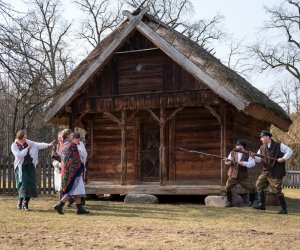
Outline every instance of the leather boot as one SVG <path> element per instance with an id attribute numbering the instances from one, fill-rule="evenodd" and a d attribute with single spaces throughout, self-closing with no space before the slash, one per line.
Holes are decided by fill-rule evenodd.
<path id="1" fill-rule="evenodd" d="M 71 207 L 74 202 L 75 202 L 74 198 L 71 197 L 68 202 L 67 205 L 67 207 Z"/>
<path id="2" fill-rule="evenodd" d="M 227 190 L 229 191 L 226 191 L 227 201 L 228 201 L 226 205 L 226 207 L 232 207 L 232 194 L 231 190 Z"/>
<path id="3" fill-rule="evenodd" d="M 57 212 L 57 213 L 62 214 L 64 214 L 62 210 L 62 209 L 65 204 L 65 203 L 61 201 L 56 205 L 54 206 L 54 210 L 58 211 Z"/>
<path id="4" fill-rule="evenodd" d="M 19 198 L 18 200 L 17 209 L 22 209 L 23 198 Z"/>
<path id="5" fill-rule="evenodd" d="M 259 202 L 258 204 L 253 206 L 254 210 L 255 209 L 265 210 L 265 201 L 266 199 L 265 192 L 263 191 L 259 192 L 258 193 Z"/>
<path id="6" fill-rule="evenodd" d="M 30 198 L 25 198 L 24 204 L 23 205 L 23 209 L 26 211 L 30 210 L 29 209 L 29 205 L 28 207 Z"/>
<path id="7" fill-rule="evenodd" d="M 282 195 L 278 197 L 281 207 L 281 210 L 277 213 L 280 214 L 286 214 L 288 213 L 287 206 L 284 195 Z"/>
<path id="8" fill-rule="evenodd" d="M 87 214 L 91 212 L 86 210 L 85 210 L 82 205 L 83 204 L 76 204 L 77 210 L 77 214 Z"/>
<path id="9" fill-rule="evenodd" d="M 255 198 L 257 194 L 256 192 L 254 193 L 249 193 L 249 207 L 252 207 L 255 200 Z"/>

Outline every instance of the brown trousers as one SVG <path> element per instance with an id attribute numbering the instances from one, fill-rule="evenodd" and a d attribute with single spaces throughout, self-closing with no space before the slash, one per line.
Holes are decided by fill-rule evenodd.
<path id="1" fill-rule="evenodd" d="M 281 196 L 283 195 L 282 190 L 282 185 L 283 179 L 281 178 L 270 178 L 266 176 L 262 175 L 260 175 L 257 180 L 256 185 L 257 191 L 261 192 L 263 191 L 268 187 L 270 187 L 272 193 L 276 194 L 277 196 Z"/>
<path id="2" fill-rule="evenodd" d="M 230 176 L 227 180 L 225 189 L 226 191 L 230 191 L 232 188 L 238 184 L 239 184 L 248 190 L 249 190 L 249 193 L 255 193 L 256 191 L 254 184 L 252 182 L 249 177 L 243 179 L 239 179 L 231 177 Z"/>

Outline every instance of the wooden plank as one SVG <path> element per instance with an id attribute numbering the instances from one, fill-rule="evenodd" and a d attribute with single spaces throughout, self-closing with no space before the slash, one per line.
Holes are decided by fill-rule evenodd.
<path id="1" fill-rule="evenodd" d="M 48 183 L 47 187 L 48 185 L 48 194 L 51 194 L 52 192 L 52 183 L 53 177 L 52 179 L 53 173 L 52 173 L 53 168 L 51 166 L 51 158 L 49 157 L 47 157 L 47 165 Z M 53 189 L 54 191 L 54 188 Z"/>
<path id="2" fill-rule="evenodd" d="M 172 119 L 169 123 L 169 180 L 172 181 L 176 181 L 176 137 L 175 132 L 176 124 L 175 126 L 176 119 Z"/>
<path id="3" fill-rule="evenodd" d="M 220 104 L 220 117 L 221 125 L 220 123 L 221 133 L 220 147 L 221 156 L 226 157 L 227 157 L 226 153 L 226 109 L 225 104 L 226 103 L 222 102 Z M 226 166 L 224 161 L 222 159 L 220 163 L 221 167 L 221 184 L 225 184 L 226 178 Z"/>
<path id="4" fill-rule="evenodd" d="M 138 193 L 153 194 L 176 195 L 197 195 L 220 194 L 224 192 L 224 186 L 218 185 L 169 185 L 161 186 L 157 184 L 152 184 L 130 185 L 124 186 L 113 183 L 110 183 L 98 181 L 91 181 L 86 184 L 86 190 L 87 194 L 124 194 L 133 193 L 140 194 Z"/>
<path id="5" fill-rule="evenodd" d="M 14 195 L 18 193 L 18 191 L 16 187 L 16 180 L 15 175 L 14 164 L 13 166 L 13 171 L 12 169 L 13 173 L 13 193 Z M 13 162 L 12 158 L 11 161 Z"/>
<path id="6" fill-rule="evenodd" d="M 2 192 L 4 195 L 6 192 L 6 186 L 7 180 L 6 182 L 7 174 L 7 158 L 5 157 L 3 162 L 2 169 L 2 181 L 3 185 Z"/>
<path id="7" fill-rule="evenodd" d="M 233 105 L 240 110 L 246 109 L 244 108 L 250 104 L 239 96 L 232 93 L 203 71 L 191 61 L 155 32 L 151 28 L 141 21 L 140 21 L 138 25 L 136 26 L 137 30 L 147 37 L 147 38 L 164 52 L 171 58 L 197 79 L 204 82 L 208 87 L 224 99 Z M 134 20 L 134 18 L 129 11 L 124 13 L 130 20 Z"/>
<path id="8" fill-rule="evenodd" d="M 91 119 L 90 124 L 90 159 L 92 159 L 94 154 L 94 119 Z"/>
<path id="9" fill-rule="evenodd" d="M 165 109 L 166 108 L 162 107 L 160 109 L 160 146 L 159 150 L 160 156 L 160 184 L 162 185 L 166 185 L 167 174 L 166 167 L 166 145 L 166 134 L 165 136 L 166 120 Z"/>
<path id="10" fill-rule="evenodd" d="M 11 196 L 12 192 L 12 170 L 13 168 L 11 164 L 11 158 L 8 159 L 7 170 L 7 176 L 8 174 L 7 179 L 8 183 L 7 188 L 8 188 L 7 190 L 8 194 L 10 194 Z"/>
<path id="11" fill-rule="evenodd" d="M 42 177 L 43 175 L 42 188 L 43 194 L 46 194 L 46 184 L 47 176 L 46 177 L 47 172 L 46 174 L 47 168 L 45 161 L 42 165 Z"/>
<path id="12" fill-rule="evenodd" d="M 41 194 L 41 163 L 38 163 L 37 167 L 36 165 L 36 173 L 37 189 L 37 193 L 40 194 Z"/>
<path id="13" fill-rule="evenodd" d="M 0 157 L 0 195 L 2 192 L 2 188 L 1 183 L 2 185 L 2 179 L 3 167 L 4 163 L 3 165 L 4 159 L 4 157 Z"/>
<path id="14" fill-rule="evenodd" d="M 110 56 L 121 46 L 123 41 L 127 38 L 136 27 L 146 12 L 149 11 L 149 7 L 142 10 L 136 18 L 131 18 L 129 23 L 127 27 L 109 44 L 107 48 L 103 50 L 99 56 L 89 67 L 81 76 L 69 90 L 60 97 L 50 110 L 49 110 L 45 116 L 45 121 L 49 121 L 64 105 L 70 101 L 75 98 L 75 94 L 79 89 L 83 87 L 84 83 L 85 83 L 108 61 Z"/>
<path id="15" fill-rule="evenodd" d="M 121 174 L 121 185 L 126 185 L 127 183 L 127 124 L 126 111 L 124 110 L 122 110 L 122 114 L 121 129 L 121 163 L 122 167 Z"/>

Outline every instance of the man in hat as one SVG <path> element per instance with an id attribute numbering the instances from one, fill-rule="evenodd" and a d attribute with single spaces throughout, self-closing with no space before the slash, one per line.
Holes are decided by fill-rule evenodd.
<path id="1" fill-rule="evenodd" d="M 226 189 L 226 195 L 228 200 L 227 207 L 232 207 L 232 188 L 238 184 L 239 184 L 245 188 L 249 191 L 249 206 L 252 206 L 256 195 L 256 189 L 254 185 L 248 175 L 247 169 L 255 166 L 255 162 L 253 158 L 248 156 L 250 155 L 243 152 L 247 146 L 246 142 L 242 140 L 238 140 L 235 145 L 235 148 L 230 153 L 227 159 L 225 159 L 225 164 L 229 167 L 228 174 L 228 178 L 226 184 L 225 191 Z"/>
<path id="2" fill-rule="evenodd" d="M 257 153 L 263 155 L 264 157 L 253 156 L 257 163 L 262 163 L 263 167 L 263 170 L 256 183 L 256 187 L 259 195 L 259 203 L 252 208 L 258 209 L 265 210 L 265 200 L 266 198 L 264 190 L 269 186 L 272 192 L 276 194 L 279 200 L 281 206 L 281 210 L 277 213 L 282 214 L 288 214 L 287 205 L 284 196 L 282 192 L 282 184 L 283 178 L 286 174 L 285 169 L 285 161 L 289 159 L 293 153 L 292 149 L 286 145 L 280 142 L 276 142 L 272 139 L 272 135 L 269 131 L 263 130 L 260 135 L 260 139 L 263 144 L 260 148 Z M 277 159 L 277 160 L 270 159 L 270 157 Z"/>

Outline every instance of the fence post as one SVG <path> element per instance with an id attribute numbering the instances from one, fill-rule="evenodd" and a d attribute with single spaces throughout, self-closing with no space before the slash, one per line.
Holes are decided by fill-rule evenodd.
<path id="1" fill-rule="evenodd" d="M 41 194 L 41 163 L 38 163 L 37 167 L 36 165 L 36 173 L 37 189 L 37 193 L 40 194 Z"/>
<path id="2" fill-rule="evenodd" d="M 52 184 L 51 180 L 52 182 L 52 169 L 51 162 L 51 158 L 47 156 L 47 160 L 48 172 L 47 170 L 48 174 L 48 194 L 51 194 L 52 192 L 52 187 L 51 182 Z"/>
<path id="3" fill-rule="evenodd" d="M 42 177 L 43 181 L 42 186 L 43 194 L 46 194 L 46 183 L 47 185 L 46 178 L 47 178 L 46 171 L 47 164 L 45 161 L 42 166 L 42 171 L 43 179 Z"/>
<path id="4" fill-rule="evenodd" d="M 2 193 L 2 189 L 1 187 L 2 181 L 2 177 L 1 179 L 2 175 L 2 171 L 3 167 L 4 157 L 0 157 L 0 195 Z"/>
<path id="5" fill-rule="evenodd" d="M 6 184 L 7 182 L 6 180 L 7 176 L 6 178 L 7 174 L 6 175 L 7 168 L 7 164 L 6 166 L 7 162 L 7 158 L 4 158 L 3 163 L 2 174 L 3 180 L 2 178 L 3 187 L 2 191 L 3 189 L 3 194 L 7 193 L 6 192 Z"/>

